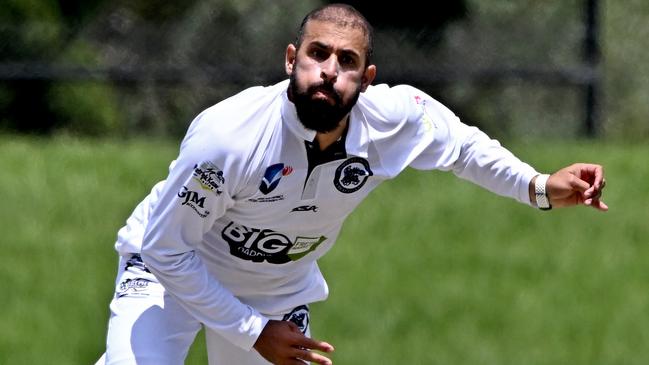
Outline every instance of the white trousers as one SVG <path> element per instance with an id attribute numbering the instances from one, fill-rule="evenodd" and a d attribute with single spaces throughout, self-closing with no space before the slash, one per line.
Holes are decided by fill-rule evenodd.
<path id="1" fill-rule="evenodd" d="M 179 365 L 183 364 L 196 335 L 202 327 L 201 323 L 184 310 L 145 267 L 137 254 L 129 258 L 120 258 L 115 295 L 110 305 L 111 315 L 109 319 L 106 352 L 98 364 L 104 360 L 105 364 L 116 365 Z M 246 351 L 230 343 L 217 333 L 205 328 L 209 365 L 265 365 L 270 364 L 254 350 Z M 271 319 L 282 320 L 290 320 L 296 323 L 308 337 L 310 331 L 308 307 L 300 306 L 285 314 L 277 316 L 267 316 Z"/>

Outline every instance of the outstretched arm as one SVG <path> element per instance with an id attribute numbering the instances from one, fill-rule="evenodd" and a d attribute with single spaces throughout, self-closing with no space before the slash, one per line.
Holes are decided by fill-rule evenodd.
<path id="1" fill-rule="evenodd" d="M 552 207 L 563 207 L 579 205 L 583 205 L 590 206 L 601 211 L 608 211 L 608 206 L 601 200 L 602 192 L 606 184 L 603 167 L 595 164 L 581 163 L 577 163 L 559 170 L 548 177 L 546 184 L 546 194 Z M 536 205 L 536 197 L 535 188 L 538 175 L 530 181 L 529 187 L 530 201 Z"/>

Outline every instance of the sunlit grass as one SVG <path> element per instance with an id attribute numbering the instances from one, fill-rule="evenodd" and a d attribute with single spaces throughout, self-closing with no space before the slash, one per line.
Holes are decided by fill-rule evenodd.
<path id="1" fill-rule="evenodd" d="M 378 188 L 347 221 L 337 246 L 319 263 L 332 289 L 328 301 L 313 305 L 313 335 L 333 343 L 335 364 L 639 364 L 649 363 L 649 293 L 646 289 L 649 227 L 649 183 L 648 146 L 615 144 L 587 143 L 515 145 L 511 149 L 543 171 L 550 171 L 573 161 L 589 160 L 604 163 L 608 173 L 606 200 L 612 210 L 605 214 L 583 208 L 541 212 L 484 191 L 447 173 L 410 171 Z M 177 142 L 75 140 L 70 138 L 42 139 L 0 137 L 0 221 L 4 230 L 0 243 L 4 257 L 0 266 L 0 329 L 0 364 L 90 364 L 102 353 L 117 258 L 112 246 L 116 233 L 134 206 L 165 173 L 177 150 Z M 200 340 L 190 354 L 187 364 L 206 364 L 204 345 Z"/>

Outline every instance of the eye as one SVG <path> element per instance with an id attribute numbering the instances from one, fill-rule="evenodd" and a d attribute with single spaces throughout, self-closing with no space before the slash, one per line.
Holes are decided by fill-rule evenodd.
<path id="1" fill-rule="evenodd" d="M 324 60 L 328 58 L 328 54 L 324 50 L 315 48 L 317 49 L 315 49 L 311 50 L 310 55 L 312 58 L 319 61 Z"/>
<path id="2" fill-rule="evenodd" d="M 356 62 L 354 57 L 347 55 L 343 55 L 340 57 L 340 61 L 341 65 L 350 66 L 355 66 Z"/>

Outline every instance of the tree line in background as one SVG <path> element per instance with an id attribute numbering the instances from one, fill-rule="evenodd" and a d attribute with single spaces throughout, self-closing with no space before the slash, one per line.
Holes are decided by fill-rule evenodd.
<path id="1" fill-rule="evenodd" d="M 219 0 L 153 1 L 9 0 L 0 9 L 0 73 L 22 72 L 29 77 L 5 77 L 0 83 L 0 130 L 40 134 L 65 133 L 101 136 L 126 136 L 137 135 L 180 136 L 197 112 L 248 86 L 270 84 L 283 79 L 283 55 L 287 43 L 291 42 L 304 14 L 323 2 L 315 0 L 303 1 Z M 423 89 L 449 106 L 469 123 L 478 125 L 497 137 L 579 136 L 581 128 L 581 93 L 575 88 L 545 80 L 529 81 L 515 75 L 507 80 L 469 77 L 481 70 L 534 67 L 549 69 L 579 66 L 583 26 L 580 2 L 555 3 L 461 0 L 436 4 L 432 11 L 413 1 L 400 2 L 398 6 L 367 1 L 348 1 L 366 15 L 376 29 L 376 61 L 379 71 L 378 80 L 398 84 L 401 79 Z M 609 135 L 648 136 L 649 128 L 638 122 L 621 125 L 611 122 L 612 118 L 636 119 L 638 114 L 622 110 L 606 97 L 604 130 Z M 621 90 L 616 78 L 623 69 L 606 65 L 606 90 Z M 611 60 L 625 61 L 613 46 Z M 640 93 L 625 89 L 623 94 L 641 98 Z M 605 21 L 613 20 L 607 10 Z"/>
<path id="2" fill-rule="evenodd" d="M 181 134 L 192 114 L 245 86 L 275 82 L 282 78 L 281 70 L 284 47 L 291 39 L 303 15 L 309 10 L 319 5 L 318 1 L 268 3 L 260 1 L 205 1 L 199 0 L 158 2 L 149 0 L 129 1 L 43 1 L 13 1 L 1 10 L 2 22 L 0 37 L 6 40 L 0 47 L 1 61 L 9 65 L 23 64 L 25 68 L 55 70 L 52 66 L 62 66 L 130 72 L 135 78 L 125 80 L 107 75 L 106 79 L 90 80 L 53 74 L 48 77 L 26 77 L 7 80 L 0 85 L 1 129 L 46 134 L 61 130 L 90 135 L 130 134 L 140 132 L 163 134 Z M 430 20 L 421 16 L 411 16 L 406 9 L 392 20 L 382 8 L 357 1 L 353 3 L 378 26 L 398 27 L 405 33 L 411 33 L 416 43 L 431 35 L 439 37 L 436 32 L 445 22 L 463 12 L 463 2 L 455 2 Z M 214 75 L 227 75 L 225 82 L 214 81 Z"/>

